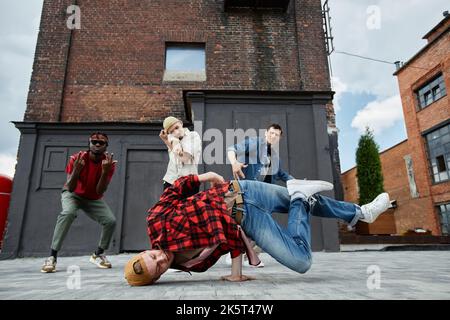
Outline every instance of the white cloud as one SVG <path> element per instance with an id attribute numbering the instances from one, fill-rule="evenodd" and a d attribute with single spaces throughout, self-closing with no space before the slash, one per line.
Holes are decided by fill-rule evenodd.
<path id="1" fill-rule="evenodd" d="M 0 1 L 0 156 L 0 167 L 1 173 L 13 173 L 11 167 L 14 167 L 5 155 L 13 155 L 17 150 L 19 139 L 19 132 L 9 121 L 22 121 L 26 105 L 26 101 L 31 75 L 33 60 L 37 37 L 43 0 L 33 0 L 33 1 L 21 0 L 17 1 Z"/>
<path id="2" fill-rule="evenodd" d="M 407 61 L 421 48 L 427 43 L 421 38 L 443 18 L 442 12 L 448 9 L 448 0 L 423 1 L 419 0 L 329 0 L 332 30 L 334 38 L 334 44 L 336 51 L 342 51 L 364 56 L 393 62 L 397 60 Z M 331 57 L 333 74 L 348 85 L 347 91 L 358 94 L 364 92 L 375 95 L 381 100 L 398 94 L 397 78 L 393 75 L 396 66 L 353 57 L 339 53 L 333 53 Z M 371 6 L 377 7 L 380 14 L 379 28 L 368 28 L 367 23 L 371 16 L 371 12 L 366 10 Z"/>
<path id="3" fill-rule="evenodd" d="M 17 157 L 7 154 L 0 154 L 0 174 L 3 174 L 8 176 L 13 177 L 15 172 L 16 158 Z"/>
<path id="4" fill-rule="evenodd" d="M 342 94 L 348 90 L 348 85 L 342 81 L 339 77 L 333 76 L 331 79 L 332 88 L 335 93 L 333 100 L 334 108 L 335 112 L 337 112 L 341 110 L 340 101 Z"/>
<path id="5" fill-rule="evenodd" d="M 363 108 L 357 112 L 356 116 L 352 120 L 351 126 L 357 129 L 360 133 L 364 132 L 367 126 L 374 131 L 374 134 L 380 134 L 384 130 L 394 126 L 397 121 L 403 121 L 403 114 L 400 96 L 396 95 L 381 101 L 373 101 L 369 103 Z"/>

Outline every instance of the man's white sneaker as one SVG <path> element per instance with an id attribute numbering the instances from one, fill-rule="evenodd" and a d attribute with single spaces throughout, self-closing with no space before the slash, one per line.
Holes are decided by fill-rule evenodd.
<path id="1" fill-rule="evenodd" d="M 317 180 L 305 180 L 291 179 L 286 182 L 288 191 L 291 198 L 296 198 L 298 194 L 302 195 L 306 199 L 315 194 L 324 191 L 328 191 L 333 189 L 333 184 L 325 181 Z"/>
<path id="2" fill-rule="evenodd" d="M 247 264 L 249 267 L 256 268 L 264 268 L 265 266 L 264 262 L 262 261 L 261 260 L 259 264 L 255 266 L 250 264 L 249 260 L 248 262 L 247 260 Z"/>
<path id="3" fill-rule="evenodd" d="M 379 195 L 371 202 L 362 206 L 361 207 L 361 211 L 363 215 L 364 216 L 359 219 L 362 221 L 368 223 L 372 223 L 377 219 L 379 215 L 386 211 L 390 206 L 390 201 L 388 193 L 382 193 Z"/>
<path id="4" fill-rule="evenodd" d="M 93 253 L 89 261 L 94 264 L 98 267 L 102 269 L 105 269 L 113 267 L 104 254 L 96 255 Z"/>
<path id="5" fill-rule="evenodd" d="M 45 261 L 41 269 L 41 272 L 44 273 L 51 273 L 56 272 L 56 260 L 53 256 L 49 256 Z"/>

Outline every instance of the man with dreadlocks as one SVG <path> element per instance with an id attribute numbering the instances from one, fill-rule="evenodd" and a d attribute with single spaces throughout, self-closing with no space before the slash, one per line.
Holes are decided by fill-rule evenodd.
<path id="1" fill-rule="evenodd" d="M 41 269 L 42 273 L 51 273 L 56 271 L 57 253 L 59 251 L 72 223 L 77 216 L 78 209 L 82 209 L 90 218 L 101 224 L 103 228 L 100 241 L 97 249 L 90 258 L 90 262 L 96 265 L 100 268 L 111 268 L 111 264 L 107 259 L 104 252 L 108 248 L 116 225 L 116 221 L 115 217 L 108 206 L 102 198 L 109 184 L 114 173 L 117 161 L 113 160 L 113 154 L 107 153 L 108 138 L 105 133 L 97 132 L 90 135 L 89 140 L 89 149 L 86 151 L 81 151 L 71 156 L 68 164 L 66 168 L 67 176 L 67 180 L 63 187 L 61 196 L 62 210 L 57 219 L 51 246 L 51 255 L 45 261 Z"/>

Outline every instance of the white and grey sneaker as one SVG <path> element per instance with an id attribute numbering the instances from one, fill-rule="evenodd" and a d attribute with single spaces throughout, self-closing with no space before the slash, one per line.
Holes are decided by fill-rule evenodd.
<path id="1" fill-rule="evenodd" d="M 243 264 L 253 268 L 261 268 L 265 267 L 264 261 L 263 263 L 260 258 L 260 263 L 257 265 L 251 265 L 250 263 L 250 259 L 249 261 L 248 257 L 246 253 L 244 256 L 244 261 L 246 262 Z M 257 254 L 259 258 L 259 253 L 257 253 Z"/>
<path id="2" fill-rule="evenodd" d="M 94 264 L 98 267 L 103 269 L 110 268 L 112 267 L 111 263 L 108 260 L 104 254 L 96 255 L 93 253 L 89 261 Z"/>
<path id="3" fill-rule="evenodd" d="M 361 207 L 361 211 L 363 215 L 360 219 L 362 221 L 368 223 L 372 223 L 377 219 L 379 215 L 386 211 L 391 205 L 388 193 L 382 193 L 379 195 L 371 202 L 362 206 Z"/>
<path id="4" fill-rule="evenodd" d="M 291 199 L 300 198 L 308 199 L 308 198 L 317 193 L 324 191 L 328 191 L 333 189 L 333 184 L 325 181 L 317 180 L 307 180 L 291 179 L 286 182 L 288 191 Z"/>
<path id="5" fill-rule="evenodd" d="M 45 261 L 41 269 L 41 272 L 44 273 L 52 273 L 56 272 L 56 261 L 55 257 L 51 256 L 45 260 Z"/>

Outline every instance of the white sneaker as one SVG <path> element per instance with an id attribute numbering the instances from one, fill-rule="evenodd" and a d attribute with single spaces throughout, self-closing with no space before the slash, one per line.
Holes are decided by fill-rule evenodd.
<path id="1" fill-rule="evenodd" d="M 363 216 L 360 220 L 367 223 L 372 223 L 377 219 L 379 215 L 386 211 L 390 206 L 390 201 L 388 193 L 382 193 L 376 197 L 372 202 L 361 206 L 361 209 Z"/>
<path id="2" fill-rule="evenodd" d="M 288 191 L 290 196 L 298 197 L 299 192 L 304 198 L 308 198 L 313 195 L 320 192 L 324 191 L 328 191 L 333 189 L 333 184 L 325 181 L 317 180 L 305 180 L 291 179 L 286 182 Z"/>
<path id="3" fill-rule="evenodd" d="M 259 264 L 255 266 L 250 264 L 250 263 L 251 262 L 247 261 L 247 265 L 250 267 L 255 268 L 262 268 L 266 265 L 263 263 L 264 262 L 260 260 L 260 263 Z"/>
<path id="4" fill-rule="evenodd" d="M 102 269 L 105 269 L 113 267 L 104 254 L 96 255 L 93 253 L 90 258 L 89 262 L 90 262 L 94 264 L 98 267 Z"/>
<path id="5" fill-rule="evenodd" d="M 41 269 L 41 272 L 44 273 L 52 273 L 56 272 L 56 261 L 54 257 L 53 256 L 49 256 L 45 261 Z"/>

